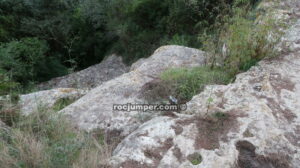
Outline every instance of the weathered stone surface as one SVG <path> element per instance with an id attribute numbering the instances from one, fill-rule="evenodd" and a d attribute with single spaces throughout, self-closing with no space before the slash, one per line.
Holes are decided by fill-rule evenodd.
<path id="1" fill-rule="evenodd" d="M 76 100 L 85 95 L 87 91 L 78 89 L 68 88 L 60 88 L 56 89 L 48 90 L 36 92 L 20 96 L 19 104 L 21 113 L 24 115 L 27 115 L 39 109 L 40 108 L 52 108 L 55 104 L 58 101 L 64 99 Z"/>
<path id="2" fill-rule="evenodd" d="M 192 167 L 205 168 L 243 168 L 247 167 L 256 168 L 298 168 L 300 164 L 300 62 L 300 18 L 288 30 L 278 48 L 282 52 L 280 57 L 264 60 L 247 72 L 238 75 L 235 82 L 226 86 L 215 85 L 209 86 L 200 94 L 194 97 L 188 104 L 188 110 L 176 117 L 157 117 L 145 123 L 123 140 L 114 151 L 111 163 L 114 167 L 130 168 L 135 167 L 152 167 L 167 168 L 171 167 L 186 168 Z M 298 18 L 299 7 L 299 1 L 288 0 L 278 4 L 280 10 L 289 11 L 281 13 L 283 19 Z M 197 165 L 193 165 L 188 157 L 196 154 L 202 155 L 202 162 Z"/>
<path id="3" fill-rule="evenodd" d="M 121 135 L 126 135 L 136 128 L 140 125 L 144 117 L 148 115 L 148 113 L 114 111 L 112 106 L 115 104 L 140 103 L 144 103 L 144 100 L 138 96 L 141 89 L 146 83 L 151 81 L 159 76 L 160 73 L 168 68 L 175 67 L 186 67 L 199 66 L 204 64 L 204 52 L 194 49 L 178 46 L 165 46 L 156 50 L 152 56 L 143 60 L 143 62 L 133 68 L 132 71 L 114 79 L 106 82 L 100 86 L 92 90 L 85 96 L 73 104 L 62 110 L 62 112 L 70 116 L 71 119 L 81 128 L 87 130 L 92 130 L 98 128 L 108 130 L 120 130 Z"/>
<path id="4" fill-rule="evenodd" d="M 136 69 L 145 62 L 146 58 L 140 58 L 140 59 L 136 61 L 136 62 L 131 65 L 130 70 L 131 71 L 135 70 Z"/>
<path id="5" fill-rule="evenodd" d="M 238 75 L 236 82 L 227 86 L 210 86 L 206 88 L 204 92 L 199 95 L 194 97 L 192 101 L 188 103 L 188 109 L 186 113 L 192 115 L 190 119 L 182 116 L 176 118 L 162 117 L 153 119 L 139 127 L 140 128 L 128 136 L 117 148 L 112 159 L 112 164 L 116 167 L 123 166 L 123 168 L 136 167 L 183 167 L 232 168 L 238 160 L 241 164 L 259 165 L 274 164 L 282 164 L 284 167 L 276 166 L 280 168 L 289 167 L 297 168 L 300 163 L 300 103 L 299 99 L 300 95 L 300 53 L 294 53 L 284 57 L 262 61 L 259 66 L 253 68 L 248 72 Z M 240 141 L 247 141 L 256 147 L 256 155 L 259 156 L 243 160 L 243 152 L 238 152 L 236 144 Z M 226 119 L 221 127 L 216 127 L 205 120 L 205 116 L 209 115 L 218 112 L 233 117 L 231 121 Z M 197 166 L 192 165 L 188 160 L 188 156 L 196 152 L 201 154 L 203 161 Z M 212 102 L 208 103 L 208 98 L 212 98 Z M 226 130 L 227 125 L 231 127 Z M 277 160 L 273 158 L 281 158 Z"/>
<path id="6" fill-rule="evenodd" d="M 226 121 L 221 121 L 229 125 L 231 127 L 221 127 L 216 120 L 215 122 L 208 118 L 199 118 L 199 117 L 177 114 L 177 117 L 157 117 L 145 123 L 123 140 L 114 151 L 111 163 L 114 167 L 121 167 L 125 168 L 138 167 L 150 168 L 163 167 L 192 167 L 189 157 L 195 154 L 200 154 L 204 160 L 199 165 L 205 167 L 220 168 L 233 166 L 233 163 L 227 161 L 230 160 L 235 160 L 235 155 L 221 158 L 221 155 L 234 153 L 235 150 L 231 151 L 227 149 L 223 149 L 227 143 L 233 143 L 232 146 L 235 146 L 234 142 L 228 142 L 227 139 L 230 139 L 232 135 L 226 135 L 230 130 L 234 130 L 235 123 L 238 117 L 231 117 Z M 211 154 L 220 155 L 216 162 L 207 157 L 211 155 Z M 224 142 L 219 142 L 220 139 L 224 139 Z M 131 165 L 127 166 L 130 161 Z"/>
<path id="7" fill-rule="evenodd" d="M 93 88 L 100 85 L 104 82 L 110 80 L 123 74 L 129 71 L 129 67 L 124 64 L 121 57 L 115 55 L 111 55 L 100 63 L 83 70 L 61 77 L 55 78 L 47 82 L 42 83 L 38 85 L 38 88 L 41 89 L 64 88 Z"/>
<path id="8" fill-rule="evenodd" d="M 197 129 L 194 123 L 183 127 L 184 121 L 182 126 L 178 123 L 185 120 L 193 120 L 192 118 L 180 116 L 182 118 L 158 117 L 153 119 L 139 127 L 139 129 L 135 131 L 123 140 L 114 151 L 112 160 L 111 162 L 114 167 L 121 167 L 125 168 L 136 167 L 157 167 L 161 166 L 168 167 L 173 167 L 176 165 L 180 165 L 180 161 L 187 160 L 188 155 L 193 153 L 194 149 L 195 138 L 197 134 Z"/>
<path id="9" fill-rule="evenodd" d="M 0 119 L 0 128 L 2 128 L 6 126 Z"/>

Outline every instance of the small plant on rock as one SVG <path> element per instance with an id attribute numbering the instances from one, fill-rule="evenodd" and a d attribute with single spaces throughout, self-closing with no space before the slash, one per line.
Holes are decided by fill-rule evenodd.
<path id="1" fill-rule="evenodd" d="M 203 159 L 200 153 L 195 152 L 195 153 L 192 154 L 188 156 L 188 160 L 194 165 L 199 165 L 202 161 Z"/>

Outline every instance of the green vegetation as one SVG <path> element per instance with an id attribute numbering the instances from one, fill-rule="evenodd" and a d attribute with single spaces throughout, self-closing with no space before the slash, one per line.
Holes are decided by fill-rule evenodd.
<path id="1" fill-rule="evenodd" d="M 204 43 L 203 49 L 208 51 L 212 50 L 211 66 L 214 67 L 218 63 L 223 65 L 224 69 L 233 76 L 240 72 L 248 70 L 252 66 L 264 58 L 276 56 L 275 47 L 279 40 L 282 35 L 282 31 L 278 28 L 284 25 L 280 25 L 273 20 L 269 18 L 261 21 L 265 23 L 256 25 L 255 20 L 256 11 L 249 10 L 242 8 L 235 8 L 233 17 L 228 20 L 224 26 L 224 28 L 219 30 L 219 32 L 214 35 L 215 37 L 209 37 Z"/>
<path id="2" fill-rule="evenodd" d="M 195 68 L 188 69 L 186 68 L 172 69 L 165 71 L 161 76 L 161 80 L 165 81 L 171 85 L 170 87 L 173 88 L 175 93 L 173 95 L 177 97 L 179 99 L 183 101 L 187 101 L 189 100 L 195 95 L 202 91 L 206 85 L 211 84 L 227 84 L 230 80 L 230 76 L 225 72 L 220 69 L 214 68 L 216 69 L 210 69 L 210 67 L 197 67 Z"/>
<path id="3" fill-rule="evenodd" d="M 171 44 L 183 45 L 197 48 L 203 45 L 204 41 L 198 36 L 210 35 L 215 34 L 226 22 L 226 18 L 232 15 L 233 9 L 248 6 L 252 7 L 258 0 L 147 0 L 113 0 L 109 1 L 103 0 L 68 0 L 64 1 L 58 0 L 52 0 L 50 4 L 48 0 L 1 0 L 0 5 L 0 74 L 4 73 L 10 77 L 10 81 L 20 84 L 18 89 L 31 88 L 34 84 L 48 80 L 52 78 L 66 74 L 75 70 L 79 70 L 100 62 L 108 53 L 117 53 L 123 56 L 126 63 L 131 63 L 142 57 L 149 56 L 157 48 L 162 45 Z M 0 94 L 6 94 L 8 89 L 12 89 L 5 86 L 1 86 Z M 1 78 L 1 85 L 4 85 Z"/>
<path id="4" fill-rule="evenodd" d="M 200 40 L 202 43 L 202 49 L 207 51 L 208 64 L 204 67 L 200 67 L 189 69 L 174 69 L 166 71 L 162 75 L 162 79 L 172 85 L 176 92 L 174 95 L 181 100 L 190 100 L 195 95 L 202 91 L 205 86 L 211 84 L 226 84 L 229 82 L 234 80 L 236 74 L 247 70 L 264 58 L 268 58 L 276 56 L 276 52 L 275 47 L 283 33 L 281 28 L 285 27 L 278 22 L 276 22 L 270 18 L 260 19 L 261 24 L 255 23 L 256 17 L 258 13 L 253 6 L 257 1 L 253 1 L 237 0 L 233 2 L 233 7 L 228 14 L 224 15 L 212 25 L 203 33 L 200 34 Z"/>
<path id="5" fill-rule="evenodd" d="M 213 117 L 219 120 L 223 120 L 228 118 L 228 114 L 220 112 L 215 112 L 217 113 L 213 113 L 212 117 Z"/>
<path id="6" fill-rule="evenodd" d="M 0 59 L 2 60 L 0 63 L 0 69 L 4 70 L 10 74 L 11 78 L 25 85 L 32 81 L 43 81 L 47 77 L 54 77 L 58 75 L 65 74 L 66 70 L 59 62 L 59 61 L 54 58 L 50 57 L 46 57 L 46 53 L 47 53 L 49 49 L 46 41 L 35 38 L 25 38 L 18 41 L 13 41 L 4 44 L 0 46 Z"/>
<path id="7" fill-rule="evenodd" d="M 46 0 L 1 0 L 0 5 L 0 70 L 9 75 L 10 80 L 21 84 L 22 88 L 26 87 L 30 84 L 45 81 L 57 76 L 64 75 L 71 71 L 85 68 L 102 60 L 109 49 L 109 46 L 115 37 L 111 31 L 106 30 L 105 11 L 105 0 L 88 0 L 84 1 L 72 0 L 60 1 L 62 0 L 54 0 L 50 1 Z"/>
<path id="8" fill-rule="evenodd" d="M 202 161 L 203 160 L 201 154 L 199 153 L 194 153 L 190 155 L 189 154 L 188 158 L 190 162 L 194 165 L 199 165 Z"/>
<path id="9" fill-rule="evenodd" d="M 63 116 L 52 111 L 41 108 L 39 111 L 33 113 L 26 117 L 21 117 L 13 124 L 11 128 L 0 128 L 0 163 L 1 167 L 6 168 L 69 168 L 67 167 L 79 168 L 83 167 L 96 168 L 107 165 L 106 159 L 111 151 L 110 147 L 103 140 L 102 136 L 97 137 L 87 133 L 81 132 L 72 127 L 68 121 Z"/>
<path id="10" fill-rule="evenodd" d="M 169 0 L 131 0 L 127 1 L 123 0 L 112 0 L 108 11 L 109 15 L 108 24 L 110 29 L 114 30 L 119 40 L 113 45 L 114 49 L 126 58 L 126 61 L 131 62 L 141 57 L 148 55 L 161 45 L 168 44 L 183 44 L 188 46 L 197 47 L 201 44 L 197 37 L 198 34 L 205 29 L 216 22 L 218 15 L 222 14 L 228 10 L 232 4 L 231 0 Z"/>
<path id="11" fill-rule="evenodd" d="M 55 111 L 59 111 L 63 109 L 65 107 L 71 104 L 77 100 L 73 98 L 74 99 L 70 98 L 62 98 L 58 100 L 57 100 L 53 106 L 53 110 Z"/>
<path id="12" fill-rule="evenodd" d="M 104 167 L 111 151 L 112 146 L 108 146 L 103 139 L 103 135 L 93 135 L 77 130 L 62 116 L 56 112 L 73 102 L 73 99 L 60 99 L 51 110 L 41 109 L 26 117 L 20 116 L 18 107 L 15 103 L 18 99 L 18 94 L 40 82 L 81 69 L 100 62 L 106 54 L 115 53 L 122 55 L 127 63 L 131 63 L 142 57 L 148 56 L 159 46 L 169 44 L 183 45 L 207 50 L 208 64 L 202 67 L 170 69 L 161 74 L 161 80 L 154 81 L 149 87 L 149 99 L 154 98 L 165 99 L 172 95 L 181 102 L 186 102 L 204 89 L 206 85 L 217 84 L 227 84 L 233 80 L 236 74 L 245 71 L 262 59 L 276 56 L 275 47 L 282 33 L 278 27 L 282 26 L 271 19 L 259 20 L 264 24 L 257 24 L 256 20 L 259 15 L 255 8 L 259 0 L 108 0 L 35 0 L 1 0 L 0 8 L 0 95 L 10 95 L 9 104 L 0 98 L 0 119 L 7 124 L 10 128 L 0 128 L 0 165 L 6 168 L 66 168 L 70 167 L 77 168 L 87 167 L 92 168 Z M 224 126 L 234 125 L 233 117 L 227 114 L 217 112 L 202 120 L 201 130 L 208 130 L 200 139 L 207 136 L 211 142 L 213 148 L 219 144 L 215 141 L 219 135 L 227 130 Z M 202 163 L 202 156 L 196 153 L 188 159 L 194 166 Z M 214 100 L 209 96 L 207 102 L 208 107 Z M 147 120 L 147 116 L 142 116 L 141 120 Z"/>
<path id="13" fill-rule="evenodd" d="M 5 73 L 1 71 L 0 72 L 0 95 L 6 95 L 12 93 L 14 89 L 15 90 L 18 86 L 18 84 L 10 80 L 10 78 L 7 73 Z"/>

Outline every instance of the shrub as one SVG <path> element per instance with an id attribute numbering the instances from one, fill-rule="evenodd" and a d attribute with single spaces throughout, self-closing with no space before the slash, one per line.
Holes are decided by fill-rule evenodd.
<path id="1" fill-rule="evenodd" d="M 213 66 L 220 65 L 224 66 L 224 69 L 232 76 L 233 76 L 242 71 L 246 71 L 251 67 L 264 58 L 276 56 L 275 47 L 279 40 L 283 32 L 279 29 L 280 25 L 273 20 L 269 18 L 260 23 L 259 24 L 255 23 L 255 11 L 252 12 L 243 8 L 235 8 L 233 17 L 226 22 L 223 29 L 219 29 L 221 31 L 214 36 L 206 36 L 208 37 L 204 44 L 203 49 L 209 51 L 213 51 L 212 53 L 210 62 Z"/>
<path id="2" fill-rule="evenodd" d="M 17 89 L 18 85 L 18 83 L 12 81 L 7 74 L 1 71 L 1 68 L 0 70 L 0 96 L 5 95 L 7 95 L 13 92 Z"/>
<path id="3" fill-rule="evenodd" d="M 8 43 L 4 43 L 0 45 L 0 58 L 1 60 L 0 65 L 0 69 L 6 73 L 11 75 L 11 80 L 19 82 L 25 85 L 29 84 L 32 81 L 42 81 L 58 75 L 64 73 L 66 69 L 62 65 L 58 64 L 56 59 L 46 55 L 49 49 L 46 41 L 40 40 L 37 38 L 26 38 L 16 41 L 12 41 Z"/>
<path id="4" fill-rule="evenodd" d="M 52 57 L 47 60 L 48 63 L 46 67 L 52 67 L 56 70 L 60 67 L 65 73 L 65 68 L 62 68 L 61 65 L 77 70 L 82 69 L 99 62 L 103 59 L 106 53 L 110 48 L 111 43 L 114 36 L 106 28 L 105 0 L 87 0 L 83 1 L 75 0 L 67 0 L 63 1 L 59 0 L 51 0 L 51 4 L 48 0 L 2 0 L 0 3 L 0 42 L 8 43 L 12 41 L 22 41 L 23 38 L 30 37 L 34 37 L 47 42 L 47 55 Z M 49 71 L 43 71 L 46 72 L 38 82 L 43 81 L 63 74 L 53 73 L 48 74 Z"/>
<path id="5" fill-rule="evenodd" d="M 232 19 L 232 23 L 229 25 L 223 40 L 227 44 L 228 48 L 228 55 L 225 60 L 225 64 L 227 68 L 231 68 L 232 73 L 236 73 L 240 71 L 244 71 L 248 70 L 251 66 L 257 64 L 255 63 L 261 60 L 261 59 L 275 55 L 275 45 L 280 37 L 280 32 L 275 28 L 277 27 L 271 19 L 266 22 L 267 23 L 255 25 L 253 21 L 242 16 L 238 14 Z"/>

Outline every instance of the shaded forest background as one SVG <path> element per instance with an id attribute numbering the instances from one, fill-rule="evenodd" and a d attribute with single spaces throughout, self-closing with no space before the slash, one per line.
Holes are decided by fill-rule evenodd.
<path id="1" fill-rule="evenodd" d="M 125 62 L 129 64 L 142 57 L 148 56 L 158 47 L 162 45 L 175 44 L 199 48 L 203 42 L 200 37 L 204 34 L 215 34 L 231 14 L 234 7 L 249 4 L 254 5 L 257 0 L 0 0 L 0 81 L 7 81 L 1 85 L 2 90 L 8 90 L 2 88 L 9 88 L 19 84 L 23 87 L 27 87 L 43 81 L 75 71 L 83 69 L 91 65 L 101 62 L 105 56 L 111 53 L 116 53 L 124 57 Z"/>

